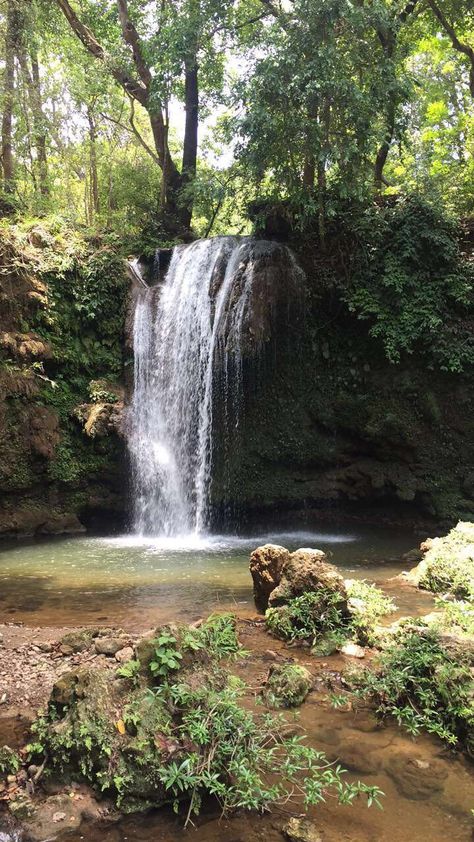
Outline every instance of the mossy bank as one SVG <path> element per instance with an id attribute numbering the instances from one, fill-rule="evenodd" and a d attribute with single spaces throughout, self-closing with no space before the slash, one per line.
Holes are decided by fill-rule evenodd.
<path id="1" fill-rule="evenodd" d="M 0 534 L 9 536 L 74 532 L 102 516 L 121 517 L 124 509 L 122 464 L 123 446 L 117 434 L 120 424 L 124 362 L 123 330 L 127 285 L 125 269 L 116 240 L 89 239 L 57 222 L 12 225 L 2 224 L 0 235 Z"/>

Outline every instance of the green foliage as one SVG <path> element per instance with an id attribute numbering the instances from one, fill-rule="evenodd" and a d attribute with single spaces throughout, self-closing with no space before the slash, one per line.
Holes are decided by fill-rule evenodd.
<path id="1" fill-rule="evenodd" d="M 474 708 L 472 703 L 474 686 L 469 657 L 459 648 L 455 655 L 444 647 L 437 631 L 429 628 L 421 622 L 407 621 L 395 638 L 380 657 L 375 671 L 368 669 L 352 674 L 350 681 L 358 696 L 375 702 L 377 713 L 382 716 L 391 715 L 412 734 L 416 735 L 423 730 L 436 735 L 450 745 L 463 747 L 471 754 L 474 750 Z"/>
<path id="2" fill-rule="evenodd" d="M 131 659 L 123 664 L 117 669 L 116 674 L 119 677 L 128 679 L 132 681 L 132 683 L 136 683 L 138 679 L 139 674 L 141 665 L 139 660 Z"/>
<path id="3" fill-rule="evenodd" d="M 420 572 L 417 581 L 419 586 L 435 593 L 444 593 L 449 594 L 458 599 L 465 599 L 474 602 L 474 525 L 469 522 L 460 522 L 446 536 L 434 539 L 418 568 Z"/>
<path id="4" fill-rule="evenodd" d="M 268 609 L 265 616 L 267 629 L 277 636 L 291 642 L 299 640 L 310 642 L 313 648 L 313 653 L 320 656 L 328 655 L 340 648 L 350 638 L 354 637 L 363 645 L 374 643 L 373 630 L 380 617 L 394 610 L 394 603 L 379 588 L 364 581 L 352 580 L 347 583 L 348 604 L 339 593 L 325 588 L 307 592 L 300 596 L 289 600 L 286 605 Z"/>
<path id="5" fill-rule="evenodd" d="M 201 627 L 190 632 L 188 634 L 184 641 L 184 645 L 193 649 L 193 645 L 190 641 L 194 641 L 194 646 L 206 650 L 212 657 L 221 658 L 244 654 L 237 635 L 236 622 L 235 615 L 227 613 L 211 615 Z"/>
<path id="6" fill-rule="evenodd" d="M 399 362 L 405 354 L 423 353 L 432 364 L 444 370 L 459 372 L 474 364 L 474 338 L 469 324 L 472 317 L 474 272 L 472 267 L 461 255 L 455 225 L 439 209 L 416 198 L 410 198 L 387 205 L 381 210 L 368 208 L 364 216 L 355 224 L 358 237 L 366 243 L 361 258 L 353 269 L 351 284 L 345 294 L 349 309 L 360 318 L 370 320 L 369 334 L 382 342 L 387 358 L 394 363 Z"/>
<path id="7" fill-rule="evenodd" d="M 351 624 L 353 630 L 360 643 L 369 645 L 374 643 L 373 629 L 382 617 L 394 611 L 396 607 L 393 601 L 380 589 L 364 580 L 350 580 L 346 585 L 349 601 L 349 609 L 352 615 Z"/>
<path id="8" fill-rule="evenodd" d="M 157 639 L 159 655 L 153 677 L 139 673 L 135 661 L 119 669 L 120 677 L 133 678 L 132 682 L 116 681 L 110 671 L 91 670 L 78 672 L 73 678 L 69 702 L 62 694 L 61 703 L 51 702 L 46 716 L 38 719 L 33 728 L 35 742 L 28 747 L 33 758 L 47 754 L 49 767 L 60 773 L 63 780 L 78 776 L 94 787 L 113 796 L 121 810 L 132 811 L 171 802 L 177 812 L 182 801 L 187 805 L 186 824 L 193 813 L 198 814 L 204 797 L 210 795 L 218 799 L 224 813 L 237 809 L 265 811 L 275 804 L 292 801 L 306 808 L 333 795 L 343 804 L 350 804 L 360 795 L 365 796 L 369 805 L 381 796 L 379 788 L 345 780 L 343 769 L 329 763 L 323 754 L 307 746 L 301 736 L 293 736 L 284 718 L 262 713 L 257 715 L 241 703 L 246 685 L 219 665 L 219 658 L 235 651 L 235 641 L 231 644 L 229 629 L 236 631 L 230 617 L 224 615 L 224 619 L 215 617 L 196 631 L 177 628 L 175 636 L 164 629 Z M 176 645 L 180 640 L 185 648 L 186 658 L 178 658 Z M 153 686 L 156 673 L 163 679 L 158 687 Z M 199 647 L 208 639 L 212 648 L 204 650 Z M 198 648 L 190 644 L 191 637 L 199 642 Z"/>
<path id="9" fill-rule="evenodd" d="M 21 766 L 20 756 L 12 749 L 8 746 L 0 747 L 0 774 L 5 776 L 11 774 L 16 774 L 19 770 Z"/>
<path id="10" fill-rule="evenodd" d="M 350 635 L 349 617 L 344 608 L 344 604 L 339 593 L 325 588 L 321 588 L 316 591 L 310 591 L 292 599 L 287 604 L 277 608 L 270 608 L 266 610 L 265 619 L 267 629 L 277 636 L 289 641 L 303 640 L 311 642 L 313 646 L 323 638 L 329 636 L 333 641 L 336 634 L 339 644 Z"/>
<path id="11" fill-rule="evenodd" d="M 444 598 L 435 600 L 436 607 L 442 611 L 442 615 L 439 621 L 440 628 L 448 630 L 454 630 L 458 635 L 459 631 L 463 634 L 474 637 L 474 603 L 470 601 L 455 600 Z"/>
<path id="12" fill-rule="evenodd" d="M 183 656 L 177 649 L 177 638 L 170 633 L 164 630 L 157 638 L 155 644 L 154 657 L 150 664 L 150 670 L 155 677 L 166 677 L 170 671 L 178 670 Z"/>

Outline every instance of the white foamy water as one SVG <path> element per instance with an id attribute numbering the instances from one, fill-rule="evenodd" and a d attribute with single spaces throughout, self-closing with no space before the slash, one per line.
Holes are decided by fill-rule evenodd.
<path id="1" fill-rule="evenodd" d="M 289 251 L 274 243 L 255 242 L 247 238 L 219 237 L 175 248 L 164 283 L 150 288 L 145 285 L 139 289 L 134 318 L 134 394 L 129 413 L 128 440 L 133 475 L 134 531 L 136 535 L 183 540 L 189 545 L 209 527 L 209 497 L 215 434 L 222 443 L 233 436 L 238 425 L 242 400 L 242 368 L 244 333 L 248 338 L 252 303 L 255 255 L 270 254 L 278 249 L 288 264 L 289 277 L 298 270 Z M 221 371 L 221 394 L 215 395 L 216 363 Z M 213 415 L 218 396 L 221 428 L 216 431 Z"/>

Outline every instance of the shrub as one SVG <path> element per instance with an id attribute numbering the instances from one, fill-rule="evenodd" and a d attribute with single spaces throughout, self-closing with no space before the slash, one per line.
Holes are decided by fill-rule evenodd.
<path id="1" fill-rule="evenodd" d="M 15 774 L 19 770 L 21 765 L 19 755 L 12 749 L 8 746 L 0 747 L 0 773 L 4 775 Z"/>
<path id="2" fill-rule="evenodd" d="M 345 612 L 340 593 L 325 588 L 321 588 L 316 591 L 309 591 L 288 601 L 286 605 L 268 609 L 265 615 L 266 625 L 269 630 L 278 637 L 291 642 L 298 640 L 310 642 L 313 646 L 322 639 L 328 637 L 335 638 L 339 643 L 348 637 L 351 632 L 349 615 Z"/>
<path id="3" fill-rule="evenodd" d="M 380 617 L 394 610 L 394 602 L 375 586 L 363 581 L 351 580 L 346 583 L 348 597 L 347 610 L 345 603 L 341 601 L 340 593 L 324 588 L 307 592 L 300 596 L 292 599 L 285 605 L 268 609 L 265 616 L 267 629 L 278 637 L 291 642 L 300 640 L 311 643 L 314 653 L 322 656 L 330 654 L 342 646 L 349 638 L 354 637 L 362 644 L 372 644 L 374 627 Z"/>
<path id="4" fill-rule="evenodd" d="M 381 341 L 390 362 L 398 363 L 404 354 L 422 353 L 443 370 L 460 372 L 474 363 L 474 339 L 472 333 L 472 292 L 474 279 L 472 265 L 461 256 L 456 227 L 439 209 L 415 197 L 407 197 L 382 208 L 368 208 L 354 226 L 366 248 L 361 249 L 346 298 L 350 310 L 360 318 L 370 321 L 369 333 Z"/>
<path id="5" fill-rule="evenodd" d="M 346 584 L 349 600 L 348 605 L 352 615 L 351 627 L 360 644 L 374 644 L 374 629 L 381 617 L 393 612 L 396 608 L 393 600 L 380 589 L 364 580 L 348 580 Z"/>
<path id="6" fill-rule="evenodd" d="M 409 573 L 409 578 L 419 586 L 435 593 L 449 594 L 458 599 L 466 599 L 474 602 L 474 524 L 467 522 L 461 522 L 445 536 L 431 540 L 430 545 L 421 562 Z"/>
<path id="7" fill-rule="evenodd" d="M 458 649 L 455 653 L 445 648 L 438 632 L 419 621 L 407 621 L 379 659 L 376 670 L 366 669 L 355 672 L 348 678 L 358 697 L 375 702 L 377 713 L 382 716 L 391 715 L 411 733 L 416 735 L 423 730 L 436 735 L 449 744 L 463 747 L 470 753 L 474 753 L 474 687 L 469 658 Z"/>

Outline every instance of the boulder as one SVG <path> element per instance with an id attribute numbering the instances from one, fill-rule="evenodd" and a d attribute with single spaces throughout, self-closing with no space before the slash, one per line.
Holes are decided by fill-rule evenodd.
<path id="1" fill-rule="evenodd" d="M 124 648 L 126 642 L 123 638 L 109 637 L 100 637 L 96 639 L 94 644 L 96 653 L 105 655 L 112 658 L 118 652 Z"/>
<path id="2" fill-rule="evenodd" d="M 304 667 L 299 665 L 286 663 L 288 664 L 274 665 L 270 670 L 263 693 L 263 697 L 268 705 L 275 708 L 285 708 L 296 707 L 302 704 L 313 686 L 313 680 L 310 672 Z"/>
<path id="3" fill-rule="evenodd" d="M 123 664 L 133 659 L 134 655 L 134 651 L 132 647 L 127 646 L 122 649 L 118 650 L 115 654 L 115 658 L 119 663 Z"/>
<path id="4" fill-rule="evenodd" d="M 399 792 L 406 798 L 413 800 L 427 800 L 435 793 L 442 791 L 444 787 L 444 782 L 447 775 L 446 765 L 439 760 L 416 755 L 404 751 L 400 751 L 391 755 L 385 767 L 388 774 L 394 781 Z"/>
<path id="5" fill-rule="evenodd" d="M 291 554 L 282 571 L 280 582 L 277 587 L 273 589 L 269 596 L 268 603 L 272 608 L 287 604 L 291 600 L 307 592 L 316 591 L 323 588 L 340 594 L 341 600 L 347 603 L 347 593 L 343 578 L 335 567 L 328 562 L 326 556 L 321 550 L 313 549 L 300 549 Z"/>
<path id="6" fill-rule="evenodd" d="M 286 837 L 294 842 L 324 842 L 320 832 L 314 823 L 308 819 L 292 817 L 288 823 L 284 826 L 283 831 Z"/>
<path id="7" fill-rule="evenodd" d="M 270 544 L 266 544 L 253 551 L 250 558 L 250 571 L 252 576 L 254 588 L 254 597 L 255 603 L 258 609 L 265 611 L 268 606 L 269 597 L 272 592 L 280 582 L 284 565 L 290 560 L 290 554 L 288 550 L 278 545 Z"/>

